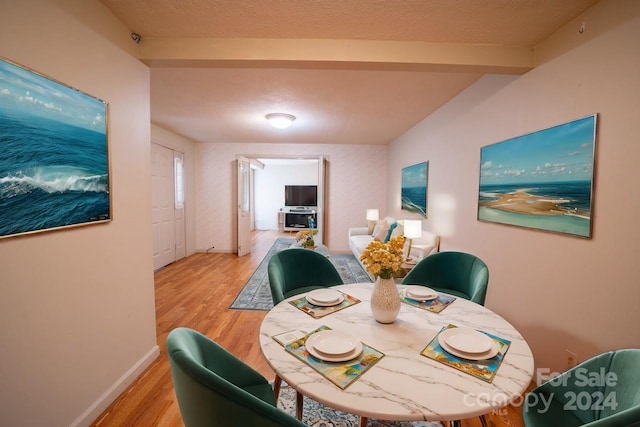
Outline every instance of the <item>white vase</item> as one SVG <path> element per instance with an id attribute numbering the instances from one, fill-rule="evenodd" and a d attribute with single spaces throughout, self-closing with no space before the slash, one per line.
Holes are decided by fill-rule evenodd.
<path id="1" fill-rule="evenodd" d="M 394 279 L 385 279 L 378 277 L 374 285 L 370 303 L 371 309 L 374 319 L 380 323 L 393 323 L 397 317 L 400 310 L 401 300 Z"/>

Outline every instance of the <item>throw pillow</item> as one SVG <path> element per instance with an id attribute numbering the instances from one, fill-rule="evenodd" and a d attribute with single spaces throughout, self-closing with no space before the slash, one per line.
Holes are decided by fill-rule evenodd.
<path id="1" fill-rule="evenodd" d="M 388 224 L 386 222 L 384 219 L 382 220 L 377 221 L 376 225 L 375 225 L 371 235 L 374 237 L 376 236 L 380 229 L 382 227 Z"/>
<path id="2" fill-rule="evenodd" d="M 386 243 L 392 238 L 393 231 L 395 230 L 398 225 L 397 223 L 392 223 L 394 224 L 391 224 L 383 242 Z"/>
<path id="3" fill-rule="evenodd" d="M 398 237 L 399 235 L 403 235 L 404 230 L 403 225 L 397 224 L 397 227 L 395 227 L 391 234 L 390 239 Z"/>
<path id="4" fill-rule="evenodd" d="M 385 221 L 384 220 L 381 226 L 373 236 L 374 240 L 381 241 L 386 237 L 389 230 L 390 225 Z"/>

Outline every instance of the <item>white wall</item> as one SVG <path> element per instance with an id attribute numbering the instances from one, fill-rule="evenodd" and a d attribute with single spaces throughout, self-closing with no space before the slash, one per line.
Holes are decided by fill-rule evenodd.
<path id="1" fill-rule="evenodd" d="M 284 185 L 318 185 L 318 162 L 312 163 L 305 161 L 303 163 L 287 165 L 271 164 L 266 165 L 264 169 L 255 169 L 255 195 L 256 229 L 261 230 L 278 230 L 278 212 L 284 208 Z"/>
<path id="2" fill-rule="evenodd" d="M 386 197 L 387 161 L 387 146 L 364 145 L 316 144 L 265 144 L 197 143 L 196 148 L 196 198 L 197 202 L 196 223 L 197 234 L 196 243 L 198 250 L 203 251 L 215 245 L 215 251 L 232 252 L 237 250 L 235 198 L 235 155 L 242 154 L 255 158 L 280 156 L 287 157 L 299 155 L 308 156 L 326 155 L 330 158 L 327 172 L 329 201 L 327 199 L 325 212 L 328 217 L 328 232 L 323 241 L 334 252 L 348 252 L 347 229 L 353 226 L 366 226 L 365 214 L 367 208 L 380 208 L 383 215 Z"/>
<path id="3" fill-rule="evenodd" d="M 0 346 L 0 426 L 53 426 L 88 425 L 157 354 L 152 263 L 149 132 L 149 69 L 134 58 L 129 32 L 97 1 L 34 0 L 23 2 L 1 0 L 0 8 L 0 55 L 106 101 L 110 105 L 108 126 L 113 220 L 106 224 L 92 225 L 0 240 Z"/>
<path id="4" fill-rule="evenodd" d="M 156 125 L 151 124 L 151 141 L 154 143 L 184 154 L 185 180 L 185 213 L 186 229 L 185 233 L 186 243 L 186 252 L 187 256 L 191 255 L 196 252 L 196 242 L 195 213 L 196 209 L 195 192 L 195 142 L 179 135 L 175 134 Z"/>
<path id="5" fill-rule="evenodd" d="M 566 369 L 566 348 L 576 352 L 580 360 L 611 349 L 640 346 L 640 311 L 637 306 L 640 299 L 638 248 L 640 229 L 637 224 L 640 202 L 638 188 L 637 161 L 640 157 L 640 56 L 637 43 L 640 38 L 640 1 L 605 0 L 539 47 L 544 64 L 520 77 L 486 76 L 390 145 L 387 210 L 399 214 L 400 171 L 402 167 L 424 160 L 429 160 L 429 196 L 430 218 L 424 227 L 442 235 L 441 250 L 462 250 L 476 254 L 487 262 L 491 274 L 486 305 L 513 323 L 531 344 L 537 367 L 558 371 Z M 585 116 L 599 113 L 596 157 L 593 238 L 587 239 L 476 221 L 480 147 Z M 581 41 L 577 28 L 584 19 L 587 31 Z"/>

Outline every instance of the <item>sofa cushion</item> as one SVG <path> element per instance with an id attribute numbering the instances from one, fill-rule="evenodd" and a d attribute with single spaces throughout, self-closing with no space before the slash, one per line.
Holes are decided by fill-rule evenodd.
<path id="1" fill-rule="evenodd" d="M 417 245 L 412 245 L 411 253 L 411 257 L 416 257 L 419 259 L 423 258 L 432 254 L 433 253 L 438 252 L 434 249 L 436 249 L 434 245 L 421 245 L 415 244 Z"/>
<path id="2" fill-rule="evenodd" d="M 373 239 L 370 235 L 354 235 L 350 238 L 352 244 L 356 251 L 358 251 L 358 255 L 362 253 Z"/>

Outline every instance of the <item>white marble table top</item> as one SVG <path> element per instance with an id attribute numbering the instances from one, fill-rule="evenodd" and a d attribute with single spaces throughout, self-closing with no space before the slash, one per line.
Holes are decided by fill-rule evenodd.
<path id="1" fill-rule="evenodd" d="M 362 283 L 334 287 L 363 301 L 317 320 L 284 301 L 273 308 L 264 319 L 260 331 L 260 346 L 269 364 L 282 379 L 304 395 L 333 408 L 365 417 L 388 420 L 433 421 L 464 419 L 488 413 L 519 399 L 531 381 L 534 368 L 532 352 L 520 333 L 504 319 L 487 308 L 466 300 L 459 298 L 438 314 L 402 303 L 397 320 L 391 324 L 379 324 L 372 318 L 369 304 L 373 283 Z M 385 357 L 343 391 L 285 350 L 272 336 L 296 329 L 310 332 L 322 325 L 346 332 L 384 353 Z M 450 323 L 474 328 L 511 340 L 511 345 L 491 384 L 421 355 L 420 353 L 442 328 Z"/>

